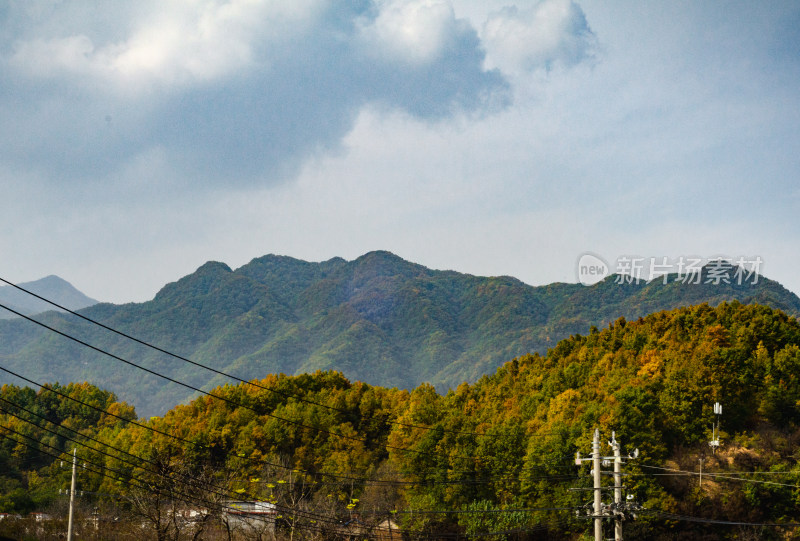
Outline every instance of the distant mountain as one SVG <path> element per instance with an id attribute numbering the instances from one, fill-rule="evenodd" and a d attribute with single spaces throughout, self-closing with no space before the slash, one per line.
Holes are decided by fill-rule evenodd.
<path id="1" fill-rule="evenodd" d="M 51 275 L 35 281 L 17 284 L 23 288 L 55 302 L 71 310 L 78 310 L 98 303 L 98 301 L 90 298 L 75 288 L 68 282 L 55 275 Z M 11 286 L 1 286 L 0 291 L 0 303 L 26 315 L 30 315 L 51 310 L 58 310 L 51 305 L 25 293 Z M 19 317 L 0 307 L 0 319 Z"/>
<path id="2" fill-rule="evenodd" d="M 451 271 L 436 271 L 404 260 L 390 252 L 374 251 L 352 261 L 336 258 L 317 264 L 277 255 L 263 256 L 234 271 L 223 263 L 209 262 L 190 275 L 165 286 L 150 302 L 122 305 L 98 304 L 82 310 L 83 314 L 167 350 L 244 379 L 261 378 L 270 373 L 296 374 L 335 368 L 351 379 L 389 387 L 412 388 L 427 380 L 443 390 L 494 372 L 504 362 L 529 352 L 545 352 L 565 336 L 589 333 L 592 326 L 603 327 L 621 316 L 631 320 L 656 311 L 706 302 L 713 305 L 732 300 L 770 305 L 797 317 L 800 312 L 800 299 L 774 281 L 762 277 L 755 283 L 686 284 L 678 281 L 620 284 L 614 275 L 593 286 L 559 283 L 534 288 L 510 277 L 478 277 Z M 134 404 L 141 415 L 159 414 L 194 395 L 191 390 L 136 369 L 24 321 L 0 321 L 0 365 L 37 381 L 90 381 Z M 147 348 L 68 315 L 51 313 L 42 316 L 43 321 L 123 358 L 196 387 L 209 388 L 226 382 L 225 378 Z M 0 381 L 17 381 L 2 373 Z"/>

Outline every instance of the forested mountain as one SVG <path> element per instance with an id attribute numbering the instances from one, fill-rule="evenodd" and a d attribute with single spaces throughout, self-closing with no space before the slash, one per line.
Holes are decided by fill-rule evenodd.
<path id="1" fill-rule="evenodd" d="M 222 263 L 208 262 L 194 273 L 164 287 L 151 302 L 123 305 L 99 304 L 80 311 L 86 316 L 184 357 L 246 380 L 270 373 L 300 374 L 323 370 L 339 370 L 349 378 L 377 385 L 410 389 L 426 381 L 443 391 L 492 372 L 506 360 L 531 352 L 544 353 L 562 339 L 576 333 L 588 334 L 592 326 L 603 327 L 620 316 L 635 318 L 654 311 L 703 302 L 714 304 L 735 299 L 745 303 L 758 302 L 800 315 L 800 299 L 775 282 L 762 277 L 755 283 L 684 284 L 678 281 L 618 284 L 614 275 L 591 287 L 561 283 L 533 288 L 511 277 L 478 277 L 451 271 L 435 271 L 380 250 L 350 261 L 337 258 L 317 264 L 275 255 L 258 258 L 234 271 Z M 0 365 L 36 381 L 89 381 L 114 392 L 146 415 L 156 414 L 197 395 L 193 391 L 137 369 L 22 320 L 0 321 Z M 99 348 L 190 385 L 206 389 L 230 381 L 201 368 L 154 351 L 69 315 L 48 313 L 40 320 Z M 3 381 L 19 381 L 2 372 Z"/>
<path id="2" fill-rule="evenodd" d="M 185 539 L 196 527 L 212 528 L 221 498 L 259 499 L 277 506 L 279 538 L 342 539 L 343 524 L 362 526 L 360 537 L 382 539 L 378 524 L 388 516 L 413 539 L 442 539 L 464 534 L 479 539 L 574 539 L 592 529 L 583 507 L 591 498 L 589 465 L 575 466 L 575 452 L 590 453 L 593 430 L 603 432 L 602 454 L 608 455 L 612 430 L 627 454 L 638 447 L 638 458 L 625 461 L 625 491 L 641 508 L 636 521 L 625 522 L 625 538 L 662 540 L 797 539 L 800 423 L 800 323 L 772 308 L 735 302 L 712 307 L 703 305 L 656 313 L 634 321 L 620 318 L 605 328 L 563 340 L 545 355 L 525 355 L 507 362 L 494 373 L 442 395 L 426 383 L 409 392 L 353 382 L 332 371 L 298 376 L 273 375 L 247 384 L 223 386 L 162 416 L 132 426 L 130 407 L 87 385 L 59 387 L 63 394 L 76 395 L 120 412 L 117 418 L 92 412 L 91 427 L 74 419 L 76 406 L 46 390 L 35 392 L 7 385 L 0 393 L 0 423 L 31 435 L 33 444 L 23 445 L 18 435 L 4 431 L 0 441 L 1 487 L 11 487 L 11 495 L 0 498 L 0 511 L 30 509 L 32 503 L 13 491 L 33 482 L 39 503 L 66 483 L 65 472 L 41 459 L 42 441 L 66 451 L 74 444 L 36 427 L 52 416 L 48 429 L 65 434 L 58 425 L 73 426 L 95 439 L 77 451 L 89 466 L 81 475 L 81 489 L 95 495 L 91 505 L 119 517 L 142 516 L 157 494 L 168 493 L 188 507 L 204 504 L 210 520 L 193 526 L 157 518 L 168 528 L 184 528 Z M 708 446 L 717 419 L 721 446 L 715 451 Z M 714 416 L 713 403 L 723 403 L 722 417 Z M 702 484 L 696 473 L 703 458 Z"/>
<path id="3" fill-rule="evenodd" d="M 30 282 L 20 283 L 19 286 L 25 289 L 72 310 L 78 310 L 98 303 L 98 301 L 90 298 L 78 290 L 68 282 L 57 276 L 51 275 L 44 278 Z M 11 286 L 3 285 L 0 289 L 0 302 L 16 311 L 29 315 L 56 309 L 51 305 Z M 18 316 L 0 307 L 0 319 L 12 318 Z"/>

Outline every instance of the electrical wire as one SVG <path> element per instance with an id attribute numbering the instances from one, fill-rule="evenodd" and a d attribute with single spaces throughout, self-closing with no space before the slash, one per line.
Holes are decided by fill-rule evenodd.
<path id="1" fill-rule="evenodd" d="M 570 506 L 568 507 L 554 507 L 516 508 L 503 509 L 473 510 L 421 510 L 415 509 L 391 511 L 377 511 L 373 514 L 385 514 L 389 513 L 406 514 L 487 514 L 529 513 L 539 511 L 573 511 L 582 507 L 578 506 Z"/>
<path id="2" fill-rule="evenodd" d="M 153 487 L 137 478 L 128 474 L 82 457 L 83 465 L 90 464 L 96 468 L 85 468 L 93 473 L 107 477 L 117 481 L 133 482 L 139 489 L 153 491 Z M 175 499 L 188 503 L 220 507 L 219 502 L 203 499 L 196 496 L 178 492 L 169 487 L 166 493 Z M 277 511 L 289 512 L 300 517 L 339 525 L 339 520 L 308 512 L 300 511 L 276 504 L 272 504 Z M 197 485 L 197 479 L 189 476 L 184 476 L 195 481 L 194 487 L 200 489 L 207 490 L 210 493 L 225 497 L 229 501 L 244 503 L 254 503 L 251 501 L 242 499 L 240 494 L 234 495 L 213 490 L 215 486 L 209 485 L 212 490 L 208 490 L 207 486 Z M 54 446 L 41 442 L 30 436 L 21 433 L 8 427 L 0 427 L 0 434 L 4 436 L 1 431 L 5 430 L 61 453 L 64 453 Z M 57 459 L 63 456 L 45 452 Z M 113 477 L 105 472 L 112 472 L 120 477 Z M 167 475 L 166 478 L 172 481 L 177 481 Z M 85 446 L 80 441 L 75 444 Z M 22 442 L 16 442 L 27 446 L 32 447 Z"/>
<path id="3" fill-rule="evenodd" d="M 203 390 L 194 386 L 140 365 L 97 347 L 87 342 L 30 317 L 1 303 L 0 307 L 9 311 L 28 321 L 88 348 L 123 363 L 206 396 L 217 399 L 230 405 L 251 411 L 259 415 L 263 415 L 285 423 L 348 440 L 369 444 L 367 440 L 339 433 L 319 427 L 314 427 L 270 413 L 259 411 L 254 408 L 217 394 Z M 479 457 L 452 455 L 446 455 L 415 450 L 391 445 L 387 443 L 384 447 L 395 451 L 430 456 L 438 456 L 449 459 L 457 458 L 467 460 L 479 460 Z"/>
<path id="4" fill-rule="evenodd" d="M 0 281 L 57 308 L 113 333 L 164 354 L 203 369 L 238 382 L 288 398 L 293 398 L 300 401 L 350 415 L 350 412 L 333 406 L 324 404 L 290 393 L 283 392 L 225 372 L 192 360 L 186 357 L 182 356 L 104 324 L 96 320 L 72 310 L 53 301 L 0 277 Z M 382 422 L 388 425 L 393 425 L 416 429 L 429 430 L 439 429 L 444 432 L 458 435 L 491 436 L 485 432 L 473 432 L 457 431 L 436 427 L 383 420 Z M 538 434 L 542 437 L 547 434 Z M 13 313 L 21 315 L 18 311 Z M 0 307 L 8 308 L 0 304 Z"/>
<path id="5" fill-rule="evenodd" d="M 134 363 L 116 355 L 96 347 L 84 341 L 36 320 L 5 306 L 0 304 L 4 308 L 35 324 L 100 353 L 107 355 L 114 359 L 170 381 L 210 397 L 215 398 L 231 405 L 252 411 L 258 415 L 262 415 L 307 429 L 350 440 L 368 444 L 369 442 L 360 438 L 346 435 L 319 427 L 314 427 L 269 413 L 259 411 L 254 408 L 222 396 L 204 391 L 198 388 Z M 450 460 L 455 458 L 469 460 L 482 460 L 478 457 L 455 455 L 448 455 L 415 450 L 391 445 L 387 443 L 382 447 L 392 450 L 426 456 L 438 456 Z M 472 471 L 448 470 L 452 473 L 463 473 L 472 474 Z M 13 374 L 10 370 L 0 368 L 0 369 Z"/>
<path id="6" fill-rule="evenodd" d="M 341 484 L 348 484 L 357 483 L 367 485 L 373 484 L 378 485 L 412 485 L 417 486 L 494 484 L 499 482 L 514 481 L 520 480 L 516 478 L 501 477 L 438 481 L 425 480 L 421 481 L 407 481 L 385 480 L 363 477 L 356 477 L 317 471 L 304 470 L 265 460 L 246 457 L 262 466 L 269 466 L 294 472 L 337 479 L 342 479 Z M 0 370 L 49 392 L 76 403 L 90 408 L 100 413 L 108 415 L 128 424 L 135 426 L 146 431 L 150 431 L 185 444 L 194 446 L 195 442 L 118 415 L 63 393 L 47 385 L 39 383 L 6 368 L 0 366 Z M 558 480 L 571 479 L 571 476 L 541 476 L 528 479 L 537 480 L 547 480 L 554 477 Z M 549 461 L 555 463 L 560 461 Z"/>
<path id="7" fill-rule="evenodd" d="M 123 422 L 137 427 L 166 437 L 185 444 L 194 445 L 192 441 L 173 434 L 168 433 L 151 426 L 145 425 L 134 420 L 126 418 L 98 407 L 92 404 L 85 402 L 61 392 L 47 385 L 36 382 L 4 367 L 0 366 L 0 371 L 3 371 L 26 382 L 37 386 L 41 389 L 52 393 L 81 405 L 88 407 L 100 413 L 108 415 L 117 419 Z M 356 481 L 360 479 L 322 472 L 314 472 L 306 470 L 300 470 L 285 465 L 274 463 L 264 460 L 259 460 L 259 464 L 261 464 L 291 471 L 297 471 L 311 475 L 319 475 Z"/>
<path id="8" fill-rule="evenodd" d="M 135 468 L 142 468 L 142 465 L 110 454 L 72 438 L 67 437 L 53 430 L 48 429 L 36 423 L 34 423 L 11 412 L 0 406 L 0 410 L 38 428 L 52 434 L 73 442 L 78 445 L 82 445 L 91 451 L 97 452 L 112 459 L 121 461 Z M 552 510 L 575 509 L 573 508 L 539 508 L 535 509 L 493 510 L 482 510 L 466 511 L 462 510 L 446 511 L 423 511 L 417 510 L 416 513 L 448 513 L 453 514 L 474 513 L 478 514 L 483 513 L 493 513 L 528 512 L 535 510 Z M 159 465 L 152 461 L 127 452 L 116 447 L 99 441 L 92 437 L 84 436 L 91 440 L 153 467 L 157 468 Z M 203 486 L 198 486 L 194 483 L 195 479 L 190 476 L 179 473 L 177 475 L 181 481 L 187 482 L 188 485 L 203 489 L 208 488 Z M 7 400 L 0 398 L 1 401 L 11 404 L 56 426 L 53 422 L 48 420 L 43 416 L 16 405 Z M 61 429 L 67 430 L 79 436 L 82 434 L 68 427 L 60 426 Z M 217 486 L 215 491 L 219 494 L 219 490 L 225 490 Z M 153 473 L 158 473 L 153 470 L 149 470 Z M 112 470 L 118 473 L 120 473 L 116 470 Z"/>
<path id="9" fill-rule="evenodd" d="M 427 514 L 461 514 L 470 513 L 475 514 L 498 513 L 525 512 L 530 512 L 538 510 L 572 510 L 575 508 L 530 508 L 532 509 L 486 510 L 438 510 L 434 511 L 418 510 L 409 511 L 408 513 Z M 142 464 L 135 464 L 110 454 L 104 452 L 72 438 L 67 437 L 52 430 L 47 429 L 36 423 L 34 423 L 0 407 L 0 410 L 5 411 L 22 421 L 53 434 L 66 439 L 84 447 L 92 451 L 99 452 L 113 459 L 120 460 L 138 468 Z M 55 424 L 42 416 L 31 411 L 1 397 L 0 401 L 6 402 L 27 412 L 43 419 L 50 424 Z M 128 455 L 138 460 L 155 465 L 154 463 L 131 454 L 109 445 L 109 447 Z M 127 475 L 112 468 L 110 469 L 103 465 L 99 465 L 89 460 L 88 462 L 102 469 L 112 471 L 119 475 Z M 23 437 L 36 441 L 35 439 L 5 427 L 5 428 Z M 67 430 L 80 435 L 78 432 L 67 427 L 60 426 L 59 428 Z M 323 518 L 317 515 L 312 515 L 314 520 L 319 520 Z M 108 445 L 95 439 L 93 440 L 103 445 Z M 491 531 L 484 535 L 493 535 Z M 91 470 L 97 473 L 103 473 L 96 470 Z M 44 444 L 53 449 L 57 449 L 46 444 Z M 188 476 L 181 476 L 186 480 Z M 189 482 L 194 478 L 189 477 Z M 295 515 L 297 512 L 292 511 Z"/>
<path id="10" fill-rule="evenodd" d="M 314 430 L 328 434 L 358 441 L 365 441 L 360 439 L 347 436 L 321 428 L 308 426 L 301 423 L 266 413 L 261 413 L 250 407 L 212 393 L 205 392 L 197 388 L 136 364 L 110 353 L 26 316 L 1 304 L 0 306 L 12 312 L 25 319 L 98 352 L 162 378 L 176 384 L 181 385 L 194 391 L 227 402 L 236 406 L 251 410 L 260 415 L 265 415 L 287 423 L 294 424 L 303 428 Z M 297 396 L 279 392 L 269 388 L 249 382 L 199 364 L 187 359 L 181 358 L 186 361 L 247 384 L 272 392 L 297 399 L 308 403 L 349 414 L 344 410 L 307 400 Z M 438 427 L 428 427 L 381 420 L 383 423 L 427 430 L 433 430 L 437 429 L 442 432 L 485 436 L 489 434 L 468 433 L 451 431 Z M 151 345 L 98 323 L 101 326 L 145 345 Z M 411 452 L 429 455 L 433 454 L 402 448 L 387 446 L 385 447 L 407 452 Z M 474 459 L 477 457 L 454 457 L 450 456 L 447 458 L 465 458 Z M 167 354 L 172 354 L 154 346 L 150 346 Z M 87 320 L 96 323 L 92 320 Z"/>
<path id="11" fill-rule="evenodd" d="M 750 483 L 778 486 L 782 486 L 794 488 L 800 488 L 800 485 L 796 484 L 778 483 L 779 482 L 743 478 L 721 473 L 704 472 L 702 473 L 676 469 L 653 466 L 646 465 L 642 465 L 643 468 L 653 469 L 667 471 L 677 475 L 678 474 L 689 476 L 705 476 L 713 478 L 738 481 Z M 636 474 L 628 474 L 630 476 Z"/>
<path id="12" fill-rule="evenodd" d="M 6 427 L 0 427 L 0 436 L 58 459 L 63 456 L 63 452 L 52 446 L 38 441 L 31 437 Z M 465 533 L 438 532 L 433 536 L 421 534 L 412 534 L 416 539 L 432 539 L 484 537 L 495 537 L 512 533 L 521 533 L 539 531 L 549 528 L 549 524 L 528 528 L 521 528 L 499 531 L 487 532 Z M 129 477 L 112 468 L 81 458 L 85 469 L 93 473 L 118 481 L 133 482 L 137 488 L 153 492 L 153 487 L 134 477 Z M 487 510 L 474 510 L 429 511 L 421 510 L 397 511 L 396 514 L 476 514 L 571 510 L 575 508 L 529 508 L 531 509 Z M 273 504 L 276 511 L 293 515 L 295 520 L 299 518 L 308 520 L 312 522 L 321 522 L 333 525 L 338 528 L 349 525 L 335 518 Z M 226 505 L 176 491 L 170 488 L 165 492 L 166 496 L 185 503 L 198 504 L 211 508 L 216 507 L 218 511 L 229 509 Z M 61 453 L 57 455 L 41 450 L 9 437 L 3 430 L 10 432 Z M 370 526 L 370 533 L 366 536 L 371 538 L 377 533 L 393 531 L 391 527 Z M 293 527 L 310 531 L 319 531 L 314 527 L 293 525 Z M 276 517 L 270 518 L 255 515 L 249 518 L 269 521 L 273 521 Z M 391 515 L 393 512 L 368 513 L 360 514 Z M 114 472 L 121 477 L 112 476 L 105 472 Z M 246 500 L 234 499 L 245 504 Z M 100 469 L 89 468 L 86 464 L 93 466 Z M 399 533 L 404 530 L 396 529 Z M 359 536 L 365 535 L 362 531 Z"/>
<path id="13" fill-rule="evenodd" d="M 736 521 L 732 521 L 713 519 L 683 515 L 674 514 L 646 508 L 643 508 L 639 511 L 660 517 L 666 520 L 671 520 L 691 522 L 721 525 L 741 526 L 764 527 L 780 527 L 795 528 L 800 527 L 800 523 L 759 523 Z"/>
<path id="14" fill-rule="evenodd" d="M 500 482 L 519 481 L 519 478 L 501 478 L 489 480 L 465 480 L 465 479 L 442 481 L 406 481 L 384 480 L 374 480 L 363 478 L 357 479 L 363 482 L 364 486 L 374 485 L 379 486 L 461 486 L 495 484 Z M 550 475 L 550 476 L 525 477 L 525 481 L 575 482 L 576 477 L 573 475 Z M 312 482 L 283 483 L 286 486 L 317 486 L 321 487 L 326 486 L 352 486 L 352 483 L 342 482 Z M 272 481 L 260 481 L 256 483 L 263 484 L 268 484 Z"/>

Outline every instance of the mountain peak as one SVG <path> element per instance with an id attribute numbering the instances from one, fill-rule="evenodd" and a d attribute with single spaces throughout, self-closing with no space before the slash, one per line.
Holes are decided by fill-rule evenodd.
<path id="1" fill-rule="evenodd" d="M 224 277 L 231 275 L 233 272 L 227 264 L 221 262 L 209 261 L 200 266 L 195 272 L 176 281 L 165 285 L 156 295 L 154 300 L 162 301 L 174 300 L 182 297 L 206 294 L 211 290 L 219 286 Z"/>
<path id="2" fill-rule="evenodd" d="M 200 266 L 194 274 L 226 274 L 232 272 L 232 269 L 226 264 L 222 262 L 213 261 L 209 261 Z"/>
<path id="3" fill-rule="evenodd" d="M 389 251 L 385 250 L 375 250 L 368 252 L 354 260 L 355 262 L 360 261 L 376 260 L 389 261 L 408 263 L 407 261 L 393 253 Z"/>
<path id="4" fill-rule="evenodd" d="M 351 264 L 355 270 L 355 274 L 364 277 L 389 276 L 401 276 L 409 278 L 414 276 L 429 275 L 431 271 L 422 265 L 410 262 L 388 251 L 378 250 L 367 253 L 351 262 Z"/>
<path id="5" fill-rule="evenodd" d="M 97 304 L 99 302 L 82 293 L 66 280 L 55 275 L 49 275 L 38 280 L 17 284 L 22 288 L 48 299 L 70 310 L 76 310 Z M 16 310 L 27 315 L 54 310 L 58 310 L 55 306 L 40 300 L 12 286 L 1 286 L 0 291 L 0 302 L 10 306 Z M 15 317 L 10 312 L 2 311 L 0 318 Z"/>

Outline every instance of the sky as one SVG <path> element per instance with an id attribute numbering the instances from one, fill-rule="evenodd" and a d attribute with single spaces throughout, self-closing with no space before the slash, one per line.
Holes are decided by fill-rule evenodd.
<path id="1" fill-rule="evenodd" d="M 0 277 L 20 283 L 56 274 L 96 300 L 118 303 L 147 301 L 162 287 L 214 259 L 235 268 L 270 252 L 316 262 L 383 249 L 428 267 L 484 275 L 511 275 L 531 285 L 577 281 L 577 261 L 588 252 L 614 267 L 631 256 L 644 261 L 723 257 L 759 263 L 758 271 L 800 294 L 800 53 L 800 2 L 568 0 L 194 0 L 118 2 L 9 0 L 0 5 Z"/>

